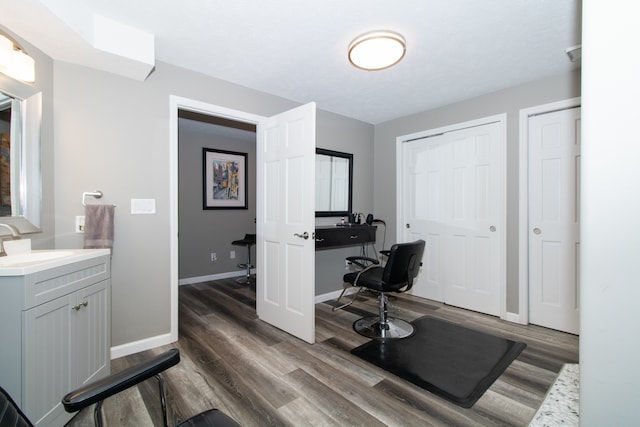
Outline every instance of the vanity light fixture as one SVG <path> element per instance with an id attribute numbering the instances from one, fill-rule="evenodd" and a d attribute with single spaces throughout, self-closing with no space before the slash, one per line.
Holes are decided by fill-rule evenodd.
<path id="1" fill-rule="evenodd" d="M 0 72 L 1 72 L 17 80 L 30 83 L 35 82 L 35 63 L 33 58 L 26 54 L 22 48 L 16 43 L 4 35 L 0 33 Z"/>
<path id="2" fill-rule="evenodd" d="M 397 33 L 389 31 L 373 31 L 363 34 L 352 41 L 349 47 L 348 54 L 349 61 L 356 67 L 364 70 L 373 71 L 382 70 L 390 67 L 396 64 L 404 57 L 406 50 L 406 42 L 403 36 Z"/>

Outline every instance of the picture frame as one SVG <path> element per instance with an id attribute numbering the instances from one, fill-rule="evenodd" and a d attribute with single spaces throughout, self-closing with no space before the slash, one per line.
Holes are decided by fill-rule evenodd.
<path id="1" fill-rule="evenodd" d="M 248 154 L 244 153 L 208 148 L 204 147 L 203 152 L 203 209 L 248 209 L 248 175 L 247 166 Z"/>

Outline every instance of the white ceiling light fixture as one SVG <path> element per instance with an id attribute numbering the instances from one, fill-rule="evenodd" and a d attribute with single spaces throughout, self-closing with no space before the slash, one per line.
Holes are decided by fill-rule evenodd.
<path id="1" fill-rule="evenodd" d="M 30 83 L 35 82 L 35 64 L 34 59 L 27 55 L 19 45 L 4 35 L 0 34 L 0 72 L 1 72 L 17 80 Z"/>
<path id="2" fill-rule="evenodd" d="M 389 31 L 373 31 L 363 34 L 352 41 L 349 47 L 348 54 L 349 61 L 356 67 L 364 70 L 373 71 L 382 70 L 393 66 L 399 62 L 404 57 L 406 50 L 406 42 L 403 36 L 397 33 Z"/>

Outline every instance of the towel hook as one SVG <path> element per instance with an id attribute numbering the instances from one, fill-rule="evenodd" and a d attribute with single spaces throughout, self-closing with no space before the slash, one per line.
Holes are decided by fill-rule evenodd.
<path id="1" fill-rule="evenodd" d="M 91 192 L 83 192 L 82 195 L 82 205 L 85 206 L 86 206 L 86 198 L 87 196 L 91 196 L 97 198 L 101 198 L 103 195 L 102 191 L 98 190 L 97 191 Z"/>

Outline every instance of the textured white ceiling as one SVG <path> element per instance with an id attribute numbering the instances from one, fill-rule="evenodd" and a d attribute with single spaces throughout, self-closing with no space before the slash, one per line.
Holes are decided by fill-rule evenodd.
<path id="1" fill-rule="evenodd" d="M 55 59 L 101 68 L 110 58 L 92 48 L 79 34 L 78 25 L 87 25 L 93 13 L 152 34 L 155 39 L 155 59 L 302 103 L 316 101 L 319 108 L 375 124 L 570 70 L 580 65 L 567 60 L 565 48 L 580 44 L 581 0 L 270 0 L 0 0 L 0 24 L 19 35 Z M 346 57 L 348 45 L 359 34 L 376 29 L 389 29 L 402 34 L 407 39 L 407 54 L 400 64 L 384 71 L 367 72 L 351 67 Z M 55 6 L 55 15 L 44 4 Z"/>

